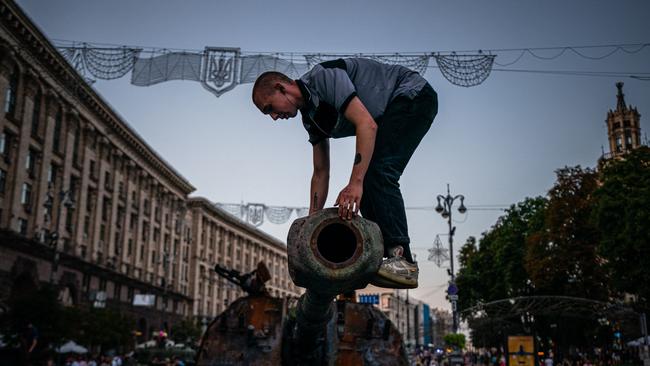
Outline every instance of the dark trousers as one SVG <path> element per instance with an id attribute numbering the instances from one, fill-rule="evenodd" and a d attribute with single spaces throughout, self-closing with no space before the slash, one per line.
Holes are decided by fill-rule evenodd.
<path id="1" fill-rule="evenodd" d="M 360 211 L 364 217 L 377 223 L 381 230 L 384 240 L 385 256 L 389 256 L 388 250 L 398 245 L 404 246 L 406 260 L 412 261 L 409 245 L 408 229 L 404 204 L 400 189 L 399 180 L 406 166 L 418 145 L 429 129 L 437 113 L 438 107 L 437 95 L 428 82 L 414 99 L 398 96 L 388 106 L 384 114 L 376 120 L 378 126 L 374 152 L 367 172 L 364 179 L 364 190 L 361 202 Z"/>

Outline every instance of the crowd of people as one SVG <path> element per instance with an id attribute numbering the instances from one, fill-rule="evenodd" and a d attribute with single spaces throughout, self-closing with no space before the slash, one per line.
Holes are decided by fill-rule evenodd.
<path id="1" fill-rule="evenodd" d="M 49 366 L 132 366 L 141 365 L 131 353 L 123 356 L 117 355 L 113 356 L 89 355 L 79 355 L 59 357 L 59 359 L 52 358 L 48 358 L 46 365 Z M 146 364 L 152 366 L 186 366 L 187 364 L 183 358 L 176 356 L 170 357 L 154 357 Z"/>
<path id="2" fill-rule="evenodd" d="M 650 358 L 648 349 L 643 347 L 636 348 L 632 347 L 628 347 L 618 351 L 604 352 L 581 352 L 575 348 L 568 356 L 560 357 L 550 352 L 539 355 L 536 359 L 536 366 L 640 366 L 644 364 L 643 359 Z M 459 365 L 470 366 L 507 366 L 508 364 L 505 352 L 495 349 L 490 350 L 481 350 L 477 352 L 465 352 L 458 358 L 463 358 Z M 413 353 L 411 359 L 411 365 L 418 366 L 455 366 L 456 362 L 452 362 L 452 358 L 443 352 L 438 352 L 434 349 L 425 347 L 419 347 Z"/>

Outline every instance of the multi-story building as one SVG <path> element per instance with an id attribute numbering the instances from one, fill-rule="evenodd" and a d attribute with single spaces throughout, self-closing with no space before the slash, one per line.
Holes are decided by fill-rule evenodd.
<path id="1" fill-rule="evenodd" d="M 407 346 L 414 346 L 427 345 L 430 343 L 438 345 L 442 344 L 437 340 L 441 340 L 444 335 L 451 332 L 450 325 L 444 314 L 451 316 L 449 312 L 431 307 L 427 304 L 410 296 L 406 290 L 400 290 L 381 288 L 370 285 L 365 288 L 357 291 L 358 302 L 373 303 L 382 311 L 397 328 L 402 335 Z M 445 332 L 440 335 L 436 337 L 436 332 Z"/>
<path id="2" fill-rule="evenodd" d="M 0 120 L 0 305 L 15 291 L 48 282 L 58 285 L 67 304 L 87 306 L 99 297 L 107 306 L 129 312 L 137 321 L 139 330 L 146 335 L 159 327 L 168 328 L 183 317 L 215 315 L 223 309 L 224 302 L 242 294 L 218 281 L 206 282 L 213 264 L 218 263 L 244 271 L 251 270 L 254 261 L 265 260 L 274 277 L 271 287 L 274 296 L 298 295 L 288 276 L 285 244 L 221 211 L 205 199 L 187 197 L 195 188 L 143 140 L 87 83 L 62 56 L 12 0 L 0 3 Z M 157 294 L 153 309 L 133 306 L 133 301 L 137 294 Z"/>
<path id="3" fill-rule="evenodd" d="M 241 289 L 216 275 L 212 269 L 215 263 L 244 274 L 255 270 L 259 261 L 264 261 L 271 275 L 271 280 L 265 285 L 272 296 L 281 297 L 299 296 L 299 290 L 292 282 L 288 276 L 286 245 L 273 237 L 249 224 L 219 209 L 215 205 L 203 198 L 190 198 L 189 203 L 192 221 L 191 225 L 195 241 L 191 247 L 192 255 L 196 260 L 196 265 L 192 267 L 190 274 L 192 281 L 192 291 L 195 295 L 194 314 L 202 318 L 210 318 L 220 313 L 235 299 L 244 295 Z"/>
<path id="4" fill-rule="evenodd" d="M 432 329 L 431 335 L 432 339 L 431 343 L 437 346 L 445 346 L 444 336 L 448 334 L 453 333 L 453 319 L 451 311 L 436 308 L 431 309 Z"/>

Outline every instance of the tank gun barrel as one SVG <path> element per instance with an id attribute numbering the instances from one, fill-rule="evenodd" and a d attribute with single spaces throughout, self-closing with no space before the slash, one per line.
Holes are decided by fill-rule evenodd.
<path id="1" fill-rule="evenodd" d="M 312 215 L 295 220 L 290 229 L 287 242 L 289 271 L 292 279 L 296 285 L 307 289 L 300 299 L 297 310 L 294 337 L 302 346 L 307 348 L 317 347 L 319 340 L 324 333 L 325 327 L 334 314 L 333 301 L 336 295 L 365 287 L 377 272 L 383 258 L 383 239 L 379 228 L 375 223 L 357 216 L 351 220 L 340 220 L 337 208 L 329 208 L 318 212 Z M 301 352 L 312 352 L 308 349 L 302 349 Z"/>

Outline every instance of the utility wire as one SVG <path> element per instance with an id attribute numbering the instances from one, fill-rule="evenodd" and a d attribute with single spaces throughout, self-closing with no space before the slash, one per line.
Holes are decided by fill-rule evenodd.
<path id="1" fill-rule="evenodd" d="M 594 60 L 606 58 L 619 51 L 631 54 L 637 53 L 649 46 L 650 48 L 650 43 L 623 43 L 619 44 L 589 45 L 567 46 L 533 47 L 481 49 L 477 51 L 485 53 L 508 52 L 517 52 L 528 53 L 535 57 L 546 60 L 558 58 L 568 51 L 570 51 L 581 57 Z M 59 46 L 65 47 L 85 45 L 100 45 L 98 46 L 137 48 L 146 51 L 166 50 L 173 51 L 198 52 L 203 52 L 203 50 L 197 49 L 169 48 L 170 47 L 147 46 L 121 45 L 112 43 L 84 42 L 54 38 L 50 39 Z M 341 55 L 349 55 L 360 54 L 357 52 L 308 52 L 266 51 L 243 51 L 244 54 L 292 55 L 314 54 Z M 362 52 L 362 54 L 383 55 L 415 55 L 449 53 L 465 53 L 478 52 L 474 49 L 472 50 L 453 50 L 414 52 Z M 609 51 L 603 55 L 597 56 L 590 56 L 578 50 L 597 49 L 602 49 L 604 48 L 613 48 L 613 50 Z M 558 53 L 552 56 L 541 56 L 534 51 L 557 51 Z M 629 50 L 632 46 L 635 49 Z"/>

